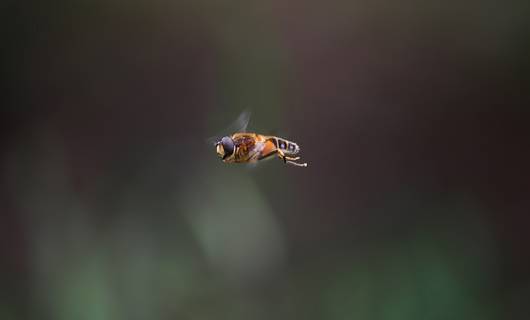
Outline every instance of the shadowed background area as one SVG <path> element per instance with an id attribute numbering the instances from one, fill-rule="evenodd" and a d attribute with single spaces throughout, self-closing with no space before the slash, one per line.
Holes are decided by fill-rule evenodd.
<path id="1" fill-rule="evenodd" d="M 528 249 L 530 200 L 528 136 L 529 8 L 524 1 L 501 4 L 494 1 L 402 1 L 397 3 L 378 1 L 161 1 L 76 0 L 38 2 L 4 1 L 1 5 L 2 28 L 1 79 L 4 93 L 0 127 L 1 136 L 0 319 L 407 319 L 524 319 L 528 314 L 530 253 Z M 222 163 L 205 139 L 221 131 L 245 109 L 253 111 L 249 130 L 276 134 L 300 143 L 308 168 L 287 167 L 276 158 L 253 168 Z"/>

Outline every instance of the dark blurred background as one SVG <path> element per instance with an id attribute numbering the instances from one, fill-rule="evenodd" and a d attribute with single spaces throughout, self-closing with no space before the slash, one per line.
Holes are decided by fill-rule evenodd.
<path id="1" fill-rule="evenodd" d="M 527 2 L 469 1 L 296 1 L 119 1 L 115 0 L 9 1 L 1 3 L 1 77 L 3 92 L 1 122 L 0 319 L 8 319 L 467 319 L 527 319 L 530 293 L 529 101 L 528 94 L 530 7 Z M 254 168 L 223 164 L 204 139 L 223 130 L 245 108 L 253 112 L 249 130 L 280 135 L 299 143 L 308 168 L 295 168 L 273 159 Z"/>

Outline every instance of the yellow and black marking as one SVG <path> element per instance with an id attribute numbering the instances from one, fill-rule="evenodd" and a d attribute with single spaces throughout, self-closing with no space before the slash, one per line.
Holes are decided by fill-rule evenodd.
<path id="1" fill-rule="evenodd" d="M 296 143 L 281 138 L 275 137 L 277 147 L 285 153 L 285 154 L 294 155 L 298 153 L 300 149 L 298 145 Z"/>
<path id="2" fill-rule="evenodd" d="M 296 154 L 300 151 L 300 147 L 295 143 L 278 137 L 274 137 L 273 140 L 275 140 L 275 145 L 277 146 L 277 150 L 278 156 L 285 162 L 283 163 L 288 163 L 297 166 L 306 167 L 308 163 L 301 163 L 293 162 L 300 159 L 300 157 L 290 157 Z"/>

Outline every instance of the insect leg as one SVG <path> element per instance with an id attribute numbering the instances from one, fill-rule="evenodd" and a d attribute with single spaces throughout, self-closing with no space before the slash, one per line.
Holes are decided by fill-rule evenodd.
<path id="1" fill-rule="evenodd" d="M 301 158 L 299 157 L 294 157 L 296 158 L 286 156 L 283 152 L 282 150 L 278 149 L 278 154 L 280 158 L 281 159 L 285 162 L 284 163 L 302 167 L 307 167 L 307 163 L 299 163 L 292 161 L 294 160 L 298 160 Z"/>
<path id="2" fill-rule="evenodd" d="M 289 164 L 301 167 L 307 167 L 307 163 L 298 163 L 291 161 L 286 161 L 287 164 Z"/>
<path id="3" fill-rule="evenodd" d="M 284 153 L 281 149 L 277 149 L 278 154 L 281 160 L 282 159 L 284 162 L 285 164 L 287 161 L 286 157 Z"/>

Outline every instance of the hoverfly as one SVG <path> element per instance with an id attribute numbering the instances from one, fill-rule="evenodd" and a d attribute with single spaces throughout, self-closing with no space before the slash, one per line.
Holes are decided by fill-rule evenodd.
<path id="1" fill-rule="evenodd" d="M 250 119 L 250 112 L 243 112 L 236 122 L 239 126 L 238 131 L 229 136 L 224 136 L 219 140 L 213 141 L 218 155 L 224 163 L 256 163 L 261 160 L 268 159 L 276 155 L 285 163 L 301 167 L 307 167 L 307 163 L 302 163 L 294 162 L 301 158 L 296 156 L 300 150 L 299 145 L 286 139 L 278 137 L 246 132 L 246 128 Z"/>

